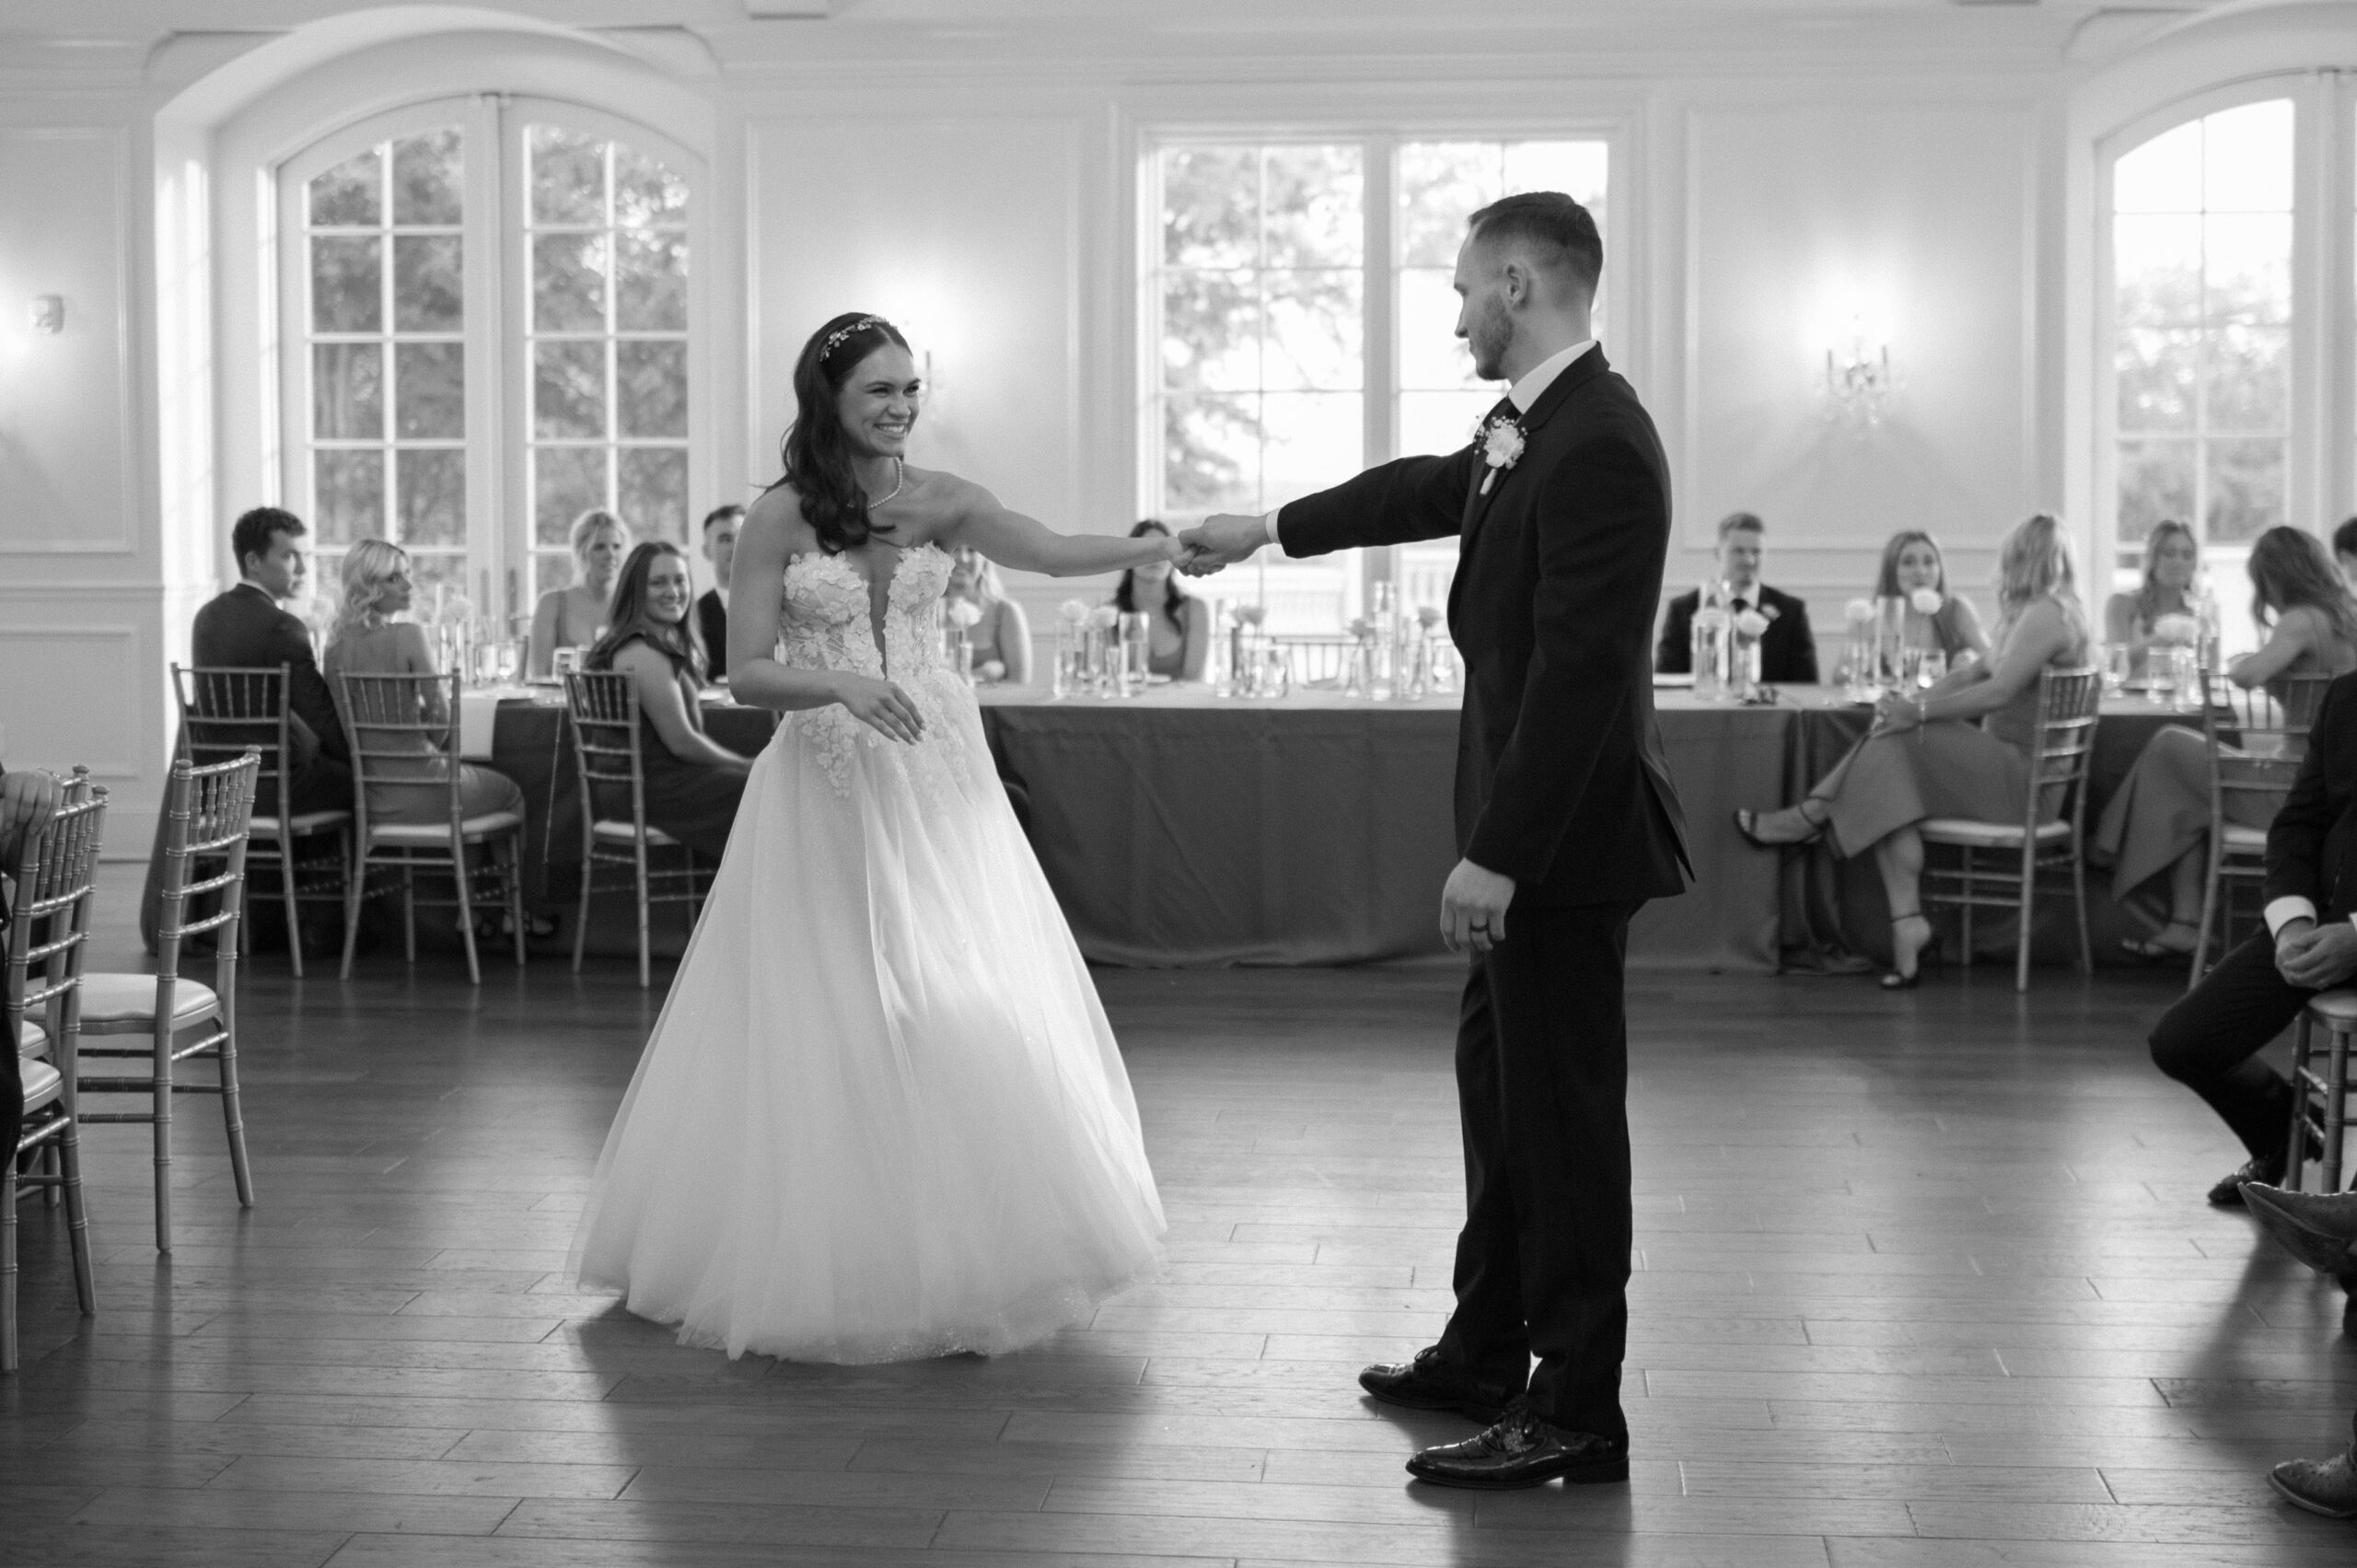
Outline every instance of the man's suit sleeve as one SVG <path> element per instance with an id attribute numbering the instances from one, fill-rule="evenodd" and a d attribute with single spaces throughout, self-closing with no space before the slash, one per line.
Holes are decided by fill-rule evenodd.
<path id="1" fill-rule="evenodd" d="M 1805 602 L 1797 598 L 1789 598 L 1784 618 L 1790 623 L 1792 643 L 1791 665 L 1793 673 L 1786 678 L 1786 682 L 1795 684 L 1815 684 L 1819 680 L 1817 653 Z"/>
<path id="2" fill-rule="evenodd" d="M 1699 604 L 1699 595 L 1691 600 L 1682 594 L 1669 602 L 1665 616 L 1661 633 L 1655 656 L 1655 669 L 1659 673 L 1678 674 L 1690 673 L 1692 655 L 1691 629 L 1692 616 Z"/>
<path id="3" fill-rule="evenodd" d="M 349 762 L 349 749 L 331 690 L 320 672 L 302 622 L 291 614 L 280 613 L 273 629 L 270 662 L 290 665 L 290 706 L 318 738 L 321 753 L 338 761 Z"/>
<path id="4" fill-rule="evenodd" d="M 1527 885 L 1544 881 L 1602 754 L 1627 722 L 1622 714 L 1637 681 L 1650 679 L 1643 668 L 1667 539 L 1668 500 L 1661 473 L 1624 434 L 1608 431 L 1567 455 L 1550 473 L 1537 504 L 1538 576 L 1533 601 L 1534 648 L 1514 730 L 1493 772 L 1489 798 L 1470 835 L 1465 858 Z"/>
<path id="5" fill-rule="evenodd" d="M 2324 853 L 2328 833 L 2351 803 L 2351 765 L 2357 753 L 2357 703 L 2352 703 L 2352 679 L 2345 677 L 2328 688 L 2313 726 L 2306 752 L 2294 783 L 2268 830 L 2263 902 L 2271 905 L 2282 898 L 2305 899 L 2316 910 L 2325 904 Z"/>
<path id="6" fill-rule="evenodd" d="M 1306 557 L 1351 547 L 1387 545 L 1451 536 L 1458 532 L 1479 458 L 1470 445 L 1453 454 L 1401 459 L 1366 470 L 1336 487 L 1283 505 L 1277 524 L 1281 546 L 1289 556 Z"/>

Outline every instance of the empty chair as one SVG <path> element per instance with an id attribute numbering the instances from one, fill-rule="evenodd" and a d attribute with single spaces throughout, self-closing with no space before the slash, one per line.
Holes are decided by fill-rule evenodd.
<path id="1" fill-rule="evenodd" d="M 2218 932 L 2221 950 L 2232 947 L 2233 888 L 2262 886 L 2268 824 L 2289 792 L 2305 753 L 2307 737 L 2332 675 L 2302 675 L 2277 679 L 2270 687 L 2241 688 L 2230 682 L 2204 680 L 2211 700 L 2204 704 L 2203 733 L 2211 785 L 2209 842 L 2201 916 L 2189 968 L 2189 986 L 2198 983 L 2207 966 L 2211 934 Z"/>
<path id="2" fill-rule="evenodd" d="M 167 863 L 158 919 L 159 949 L 157 973 L 96 972 L 84 976 L 80 993 L 80 1055 L 146 1063 L 145 1072 L 81 1076 L 81 1095 L 136 1097 L 147 1102 L 139 1109 L 80 1113 L 86 1123 L 147 1123 L 153 1127 L 157 1246 L 170 1251 L 173 1101 L 176 1095 L 215 1094 L 221 1101 L 237 1196 L 242 1208 L 254 1205 L 237 1068 L 236 979 L 250 822 L 261 758 L 251 750 L 237 761 L 197 767 L 181 758 L 173 767 L 166 798 Z M 210 985 L 178 976 L 182 943 L 207 932 L 214 934 L 215 978 Z M 215 1067 L 211 1083 L 182 1077 L 182 1064 L 208 1058 Z"/>
<path id="3" fill-rule="evenodd" d="M 687 904 L 690 930 L 709 888 L 712 869 L 687 846 L 647 822 L 643 745 L 645 733 L 634 684 L 626 674 L 585 671 L 565 676 L 583 827 L 581 879 L 572 965 L 576 972 L 582 965 L 591 898 L 596 891 L 630 889 L 634 895 L 640 985 L 651 984 L 650 939 L 651 906 L 659 903 Z M 599 883 L 601 867 L 610 875 Z"/>
<path id="4" fill-rule="evenodd" d="M 198 766 L 235 760 L 251 748 L 260 751 L 261 770 L 255 788 L 249 869 L 273 871 L 284 910 L 292 969 L 298 977 L 304 974 L 298 915 L 303 902 L 343 904 L 351 858 L 353 813 L 342 807 L 297 811 L 292 800 L 295 773 L 289 668 L 183 667 L 172 665 L 173 684 L 180 715 L 184 754 Z M 302 854 L 305 843 L 331 835 L 336 842 L 333 854 Z"/>
<path id="5" fill-rule="evenodd" d="M 8 868 L 17 880 L 8 922 L 5 971 L 0 971 L 0 1018 L 5 1018 L 7 1049 L 19 1051 L 26 1117 L 15 1147 L 0 1159 L 0 1373 L 16 1372 L 20 1359 L 18 1328 L 17 1194 L 20 1184 L 44 1185 L 64 1201 L 78 1305 L 85 1317 L 95 1313 L 94 1274 L 82 1186 L 78 1137 L 78 1087 L 74 1048 L 78 1032 L 83 964 L 107 795 L 79 777 L 47 829 L 29 841 L 17 865 Z M 28 1154 L 41 1157 L 37 1168 L 20 1177 L 18 1165 Z M 27 1015 L 36 1009 L 44 1016 L 38 1030 Z"/>
<path id="6" fill-rule="evenodd" d="M 1921 887 L 1924 903 L 1956 906 L 1963 912 L 1962 945 L 1968 963 L 1972 957 L 1972 911 L 1982 906 L 2017 910 L 2016 990 L 2027 990 L 2032 917 L 2039 873 L 2068 871 L 2075 908 L 2082 967 L 2092 970 L 2084 894 L 2084 780 L 2092 749 L 2101 687 L 2098 669 L 2045 669 L 2041 674 L 2024 814 L 2019 820 L 2000 822 L 1930 817 L 1917 825 L 1927 852 Z M 1936 847 L 1956 851 L 1954 865 L 1934 864 L 1928 853 Z"/>

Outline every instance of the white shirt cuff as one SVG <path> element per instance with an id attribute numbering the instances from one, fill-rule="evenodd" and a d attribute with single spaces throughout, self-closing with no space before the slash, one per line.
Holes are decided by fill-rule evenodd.
<path id="1" fill-rule="evenodd" d="M 2279 935 L 2284 925 L 2296 919 L 2316 920 L 2317 912 L 2311 900 L 2305 897 L 2293 895 L 2280 898 L 2268 903 L 2263 910 L 2263 918 L 2271 935 Z"/>
<path id="2" fill-rule="evenodd" d="M 1270 544 L 1278 546 L 1281 552 L 1283 548 L 1279 531 L 1278 521 L 1282 507 L 1271 509 L 1263 515 L 1262 520 L 1266 540 Z"/>

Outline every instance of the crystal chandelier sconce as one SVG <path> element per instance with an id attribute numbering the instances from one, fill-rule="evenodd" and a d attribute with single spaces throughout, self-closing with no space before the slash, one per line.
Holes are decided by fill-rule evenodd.
<path id="1" fill-rule="evenodd" d="M 1827 417 L 1863 429 L 1878 424 L 1884 417 L 1894 386 L 1887 343 L 1871 343 L 1862 327 L 1854 327 L 1847 347 L 1826 349 L 1824 394 Z"/>

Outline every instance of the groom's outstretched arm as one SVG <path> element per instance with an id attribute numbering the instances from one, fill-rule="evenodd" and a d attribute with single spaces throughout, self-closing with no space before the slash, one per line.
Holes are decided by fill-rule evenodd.
<path id="1" fill-rule="evenodd" d="M 1590 785 L 1599 756 L 1612 745 L 1638 681 L 1650 679 L 1648 654 L 1669 532 L 1669 499 L 1663 472 L 1639 445 L 1640 433 L 1606 428 L 1552 468 L 1538 502 L 1538 578 L 1533 596 L 1534 648 L 1514 730 L 1493 773 L 1490 794 L 1465 851 L 1467 860 L 1527 886 L 1547 879 L 1564 834 Z"/>
<path id="2" fill-rule="evenodd" d="M 1313 556 L 1353 546 L 1385 545 L 1457 534 L 1480 459 L 1470 445 L 1456 454 L 1402 459 L 1373 468 L 1336 487 L 1284 504 L 1277 516 L 1278 540 L 1288 556 Z M 1216 514 L 1179 537 L 1196 558 L 1186 569 L 1200 575 L 1244 560 L 1271 540 L 1262 518 Z"/>

